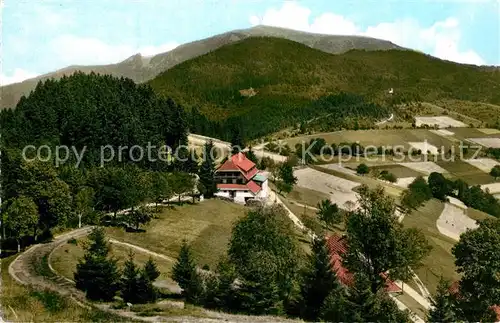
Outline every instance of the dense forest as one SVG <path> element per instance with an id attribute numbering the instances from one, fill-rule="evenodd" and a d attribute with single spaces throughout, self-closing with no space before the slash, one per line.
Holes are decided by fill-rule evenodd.
<path id="1" fill-rule="evenodd" d="M 196 107 L 191 110 L 188 120 L 190 130 L 194 133 L 215 137 L 227 141 L 231 141 L 237 129 L 246 140 L 255 139 L 291 126 L 295 126 L 322 131 L 331 131 L 339 129 L 359 129 L 370 127 L 377 121 L 389 116 L 390 109 L 367 101 L 361 96 L 344 93 L 331 95 L 303 104 L 302 108 L 283 111 L 287 108 L 278 102 L 274 105 L 269 105 L 265 110 L 263 106 L 260 112 L 250 110 L 224 120 L 212 120 L 206 116 Z"/>
<path id="2" fill-rule="evenodd" d="M 39 84 L 28 97 L 23 97 L 15 109 L 4 110 L 0 113 L 2 160 L 2 237 L 15 239 L 19 245 L 21 239 L 36 239 L 40 233 L 49 235 L 54 229 L 70 227 L 83 224 L 100 223 L 105 213 L 115 214 L 119 210 L 136 206 L 145 201 L 156 202 L 177 195 L 194 194 L 195 180 L 194 174 L 198 173 L 197 157 L 186 162 L 158 158 L 158 151 L 152 150 L 151 158 L 145 150 L 142 156 L 138 149 L 131 149 L 135 144 L 146 150 L 148 144 L 158 146 L 167 145 L 174 149 L 187 142 L 187 116 L 183 108 L 170 99 L 158 98 L 148 86 L 136 84 L 128 79 L 90 74 L 77 73 L 57 81 L 50 80 Z M 151 217 L 145 211 L 133 212 L 125 221 L 137 228 Z M 106 147 L 106 164 L 102 163 L 102 147 Z M 62 146 L 68 147 L 67 151 L 57 148 Z M 181 153 L 191 153 L 186 149 Z"/>
<path id="3" fill-rule="evenodd" d="M 290 118 L 295 118 L 297 112 L 318 99 L 344 92 L 363 96 L 366 101 L 386 105 L 408 101 L 435 101 L 441 99 L 452 99 L 500 104 L 500 72 L 441 60 L 418 52 L 393 50 L 372 52 L 355 50 L 339 55 L 331 55 L 292 41 L 276 38 L 249 38 L 180 64 L 164 72 L 149 82 L 157 93 L 171 97 L 178 102 L 189 107 L 195 106 L 211 120 L 225 120 L 235 116 L 251 116 L 252 122 L 260 124 L 278 114 L 285 123 Z M 387 93 L 391 88 L 395 89 L 393 94 Z M 308 119 L 318 116 L 307 114 Z"/>
<path id="4" fill-rule="evenodd" d="M 185 110 L 170 99 L 159 99 L 149 86 L 137 85 L 129 79 L 91 74 L 76 73 L 69 77 L 64 77 L 57 81 L 50 80 L 40 83 L 28 97 L 22 97 L 16 108 L 1 111 L 0 118 L 2 129 L 2 139 L 4 147 L 21 149 L 28 145 L 38 146 L 45 145 L 52 147 L 59 145 L 73 147 L 80 152 L 86 146 L 85 162 L 91 164 L 97 162 L 101 147 L 111 145 L 117 151 L 119 146 L 128 147 L 121 152 L 123 160 L 130 159 L 129 148 L 135 145 L 146 147 L 148 143 L 158 146 L 164 144 L 174 148 L 186 139 L 187 126 Z"/>

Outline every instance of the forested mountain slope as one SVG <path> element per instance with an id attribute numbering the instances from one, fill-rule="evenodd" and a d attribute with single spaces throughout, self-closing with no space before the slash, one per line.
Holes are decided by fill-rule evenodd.
<path id="1" fill-rule="evenodd" d="M 323 113 L 327 114 L 332 111 L 315 108 L 326 96 L 337 95 L 342 92 L 361 96 L 366 104 L 370 102 L 385 106 L 402 101 L 420 100 L 429 101 L 445 98 L 500 103 L 500 72 L 469 65 L 463 65 L 441 60 L 416 52 L 403 50 L 371 51 L 353 50 L 340 55 L 331 55 L 295 42 L 278 38 L 261 37 L 244 40 L 183 63 L 161 74 L 149 82 L 156 92 L 172 97 L 185 106 L 195 106 L 209 119 L 218 121 L 229 120 L 233 123 L 242 124 L 252 138 L 258 130 L 249 128 L 266 128 L 268 132 Z M 388 111 L 380 109 L 380 113 L 370 114 L 371 118 L 381 117 Z M 352 115 L 358 118 L 366 116 L 366 111 Z M 343 108 L 352 110 L 352 101 Z M 394 88 L 394 94 L 387 93 L 390 88 Z"/>
<path id="2" fill-rule="evenodd" d="M 14 107 L 22 95 L 27 95 L 33 89 L 39 81 L 53 78 L 57 79 L 65 75 L 70 75 L 77 71 L 88 73 L 92 72 L 130 78 L 138 83 L 148 81 L 160 73 L 182 62 L 207 53 L 221 47 L 250 37 L 261 36 L 274 36 L 299 42 L 311 47 L 330 53 L 338 54 L 353 49 L 380 50 L 401 48 L 388 41 L 366 37 L 354 36 L 343 36 L 316 34 L 275 27 L 257 26 L 252 28 L 232 31 L 182 45 L 170 51 L 158 54 L 152 57 L 145 57 L 137 54 L 121 62 L 114 64 L 90 66 L 72 66 L 19 83 L 7 85 L 0 88 L 1 99 L 0 108 Z"/>

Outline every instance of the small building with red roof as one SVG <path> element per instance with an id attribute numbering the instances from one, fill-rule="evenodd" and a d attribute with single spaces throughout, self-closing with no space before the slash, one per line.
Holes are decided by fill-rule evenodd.
<path id="1" fill-rule="evenodd" d="M 267 174 L 259 170 L 253 162 L 247 158 L 244 153 L 239 152 L 226 160 L 215 172 L 215 176 L 218 192 L 214 195 L 221 197 L 229 198 L 238 203 L 244 204 L 250 199 L 256 199 L 263 200 L 267 199 L 268 193 L 268 181 Z"/>
<path id="2" fill-rule="evenodd" d="M 347 245 L 345 237 L 337 235 L 332 235 L 327 237 L 326 236 L 327 245 L 330 253 L 331 263 L 332 267 L 341 283 L 346 286 L 351 287 L 354 285 L 354 275 L 345 268 L 342 263 L 343 256 L 347 253 Z M 391 293 L 402 292 L 401 288 L 397 286 L 394 282 L 387 278 L 386 275 L 381 275 L 386 279 L 386 284 L 385 288 L 386 292 Z"/>

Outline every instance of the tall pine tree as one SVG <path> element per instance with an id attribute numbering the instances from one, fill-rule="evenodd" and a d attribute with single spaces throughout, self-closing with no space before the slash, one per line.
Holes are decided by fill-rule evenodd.
<path id="1" fill-rule="evenodd" d="M 212 141 L 207 141 L 204 147 L 203 161 L 200 168 L 199 173 L 199 177 L 200 182 L 203 186 L 204 192 L 206 198 L 212 198 L 217 191 L 217 185 L 214 178 L 215 170 L 215 166 L 214 159 L 216 158 L 215 153 L 215 149 L 214 145 Z"/>
<path id="2" fill-rule="evenodd" d="M 331 265 L 331 261 L 325 239 L 321 238 L 317 238 L 313 241 L 312 252 L 309 256 L 309 261 L 305 270 L 302 283 L 301 294 L 302 303 L 301 310 L 301 314 L 304 319 L 316 321 L 319 317 L 321 309 L 327 297 L 334 291 L 340 292 L 341 287 L 333 270 Z"/>
<path id="3" fill-rule="evenodd" d="M 107 301 L 112 300 L 119 288 L 119 273 L 116 260 L 107 256 L 110 250 L 104 232 L 103 228 L 95 228 L 89 236 L 90 243 L 86 250 L 83 259 L 78 263 L 74 277 L 77 288 L 86 292 L 87 299 L 96 300 L 103 300 Z"/>

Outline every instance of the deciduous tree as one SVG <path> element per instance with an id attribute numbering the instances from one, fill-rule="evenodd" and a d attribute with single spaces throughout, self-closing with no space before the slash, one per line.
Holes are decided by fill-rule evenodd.
<path id="1" fill-rule="evenodd" d="M 5 212 L 6 223 L 2 223 L 9 229 L 12 237 L 16 239 L 18 252 L 20 252 L 21 245 L 20 241 L 22 237 L 29 234 L 38 222 L 38 211 L 34 202 L 28 197 L 21 196 L 10 201 L 9 201 L 7 210 Z"/>

